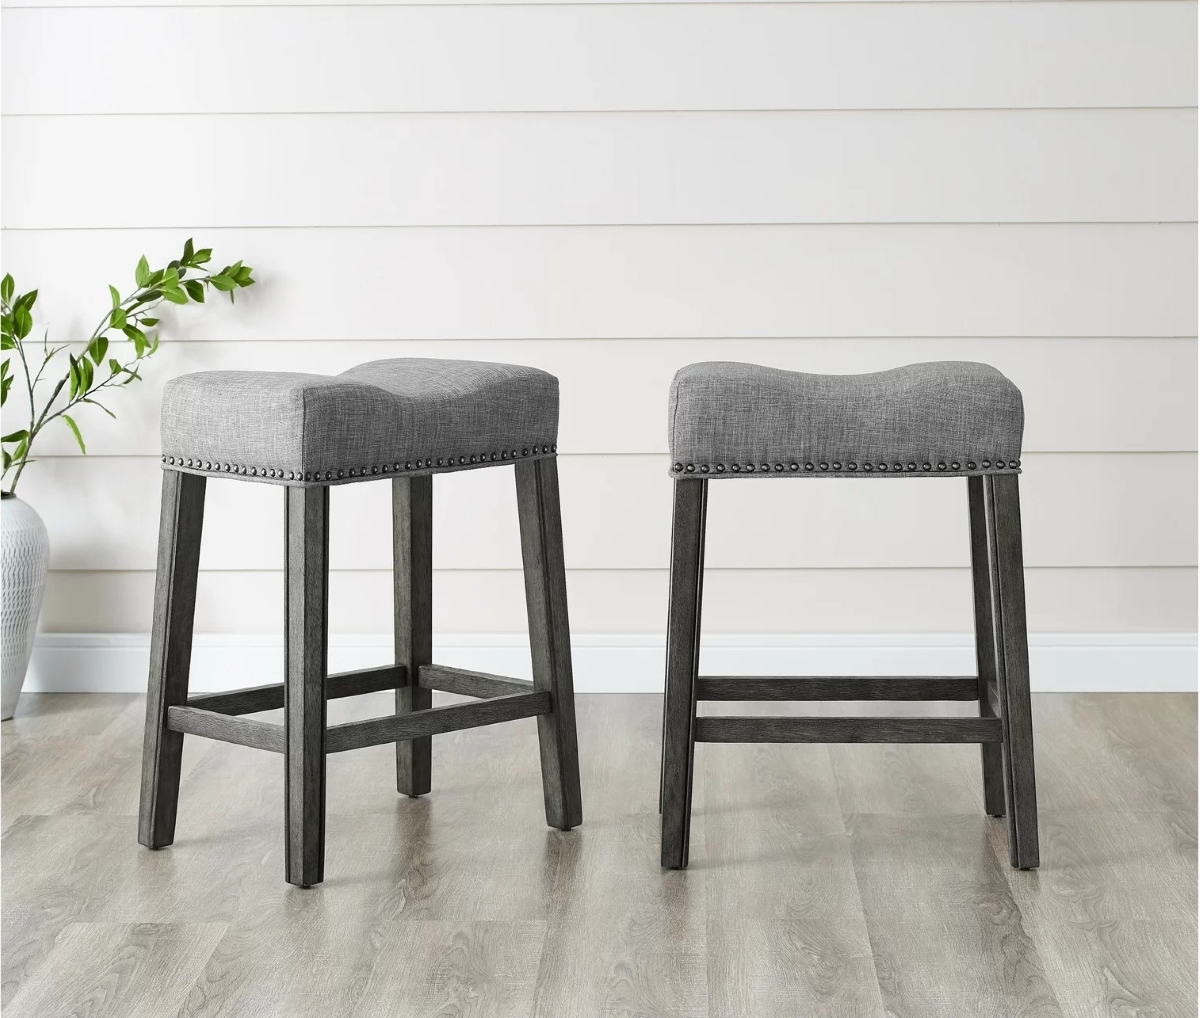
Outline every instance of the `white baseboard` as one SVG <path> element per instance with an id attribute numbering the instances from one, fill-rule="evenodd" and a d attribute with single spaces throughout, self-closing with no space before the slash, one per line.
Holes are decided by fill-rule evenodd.
<path id="1" fill-rule="evenodd" d="M 968 635 L 838 635 L 814 636 L 755 635 L 707 637 L 702 643 L 701 672 L 712 674 L 903 674 L 975 675 L 973 643 Z M 1031 684 L 1034 691 L 1195 691 L 1197 687 L 1197 640 L 1195 634 L 1034 634 L 1030 636 Z M 144 634 L 50 634 L 38 636 L 25 688 L 28 692 L 139 692 L 145 689 L 150 639 Z M 665 640 L 654 635 L 574 635 L 573 656 L 576 689 L 580 692 L 662 692 Z M 196 635 L 190 687 L 195 691 L 213 691 L 281 681 L 282 645 L 280 637 Z M 434 661 L 449 665 L 522 677 L 530 674 L 528 642 L 524 637 L 505 635 L 446 635 L 435 639 Z M 340 671 L 388 663 L 393 649 L 390 635 L 331 636 L 330 671 Z"/>

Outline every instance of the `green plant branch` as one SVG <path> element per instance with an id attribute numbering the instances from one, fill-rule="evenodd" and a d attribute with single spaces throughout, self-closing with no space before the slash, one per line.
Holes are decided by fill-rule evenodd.
<path id="1" fill-rule="evenodd" d="M 164 269 L 152 270 L 143 256 L 135 271 L 136 288 L 123 298 L 114 286 L 109 288 L 112 305 L 84 343 L 78 357 L 69 353 L 69 371 L 59 380 L 38 415 L 36 390 L 48 365 L 72 344 L 49 347 L 48 334 L 43 337 L 43 360 L 35 375 L 31 373 L 23 344 L 33 326 L 30 311 L 37 298 L 37 290 L 15 297 L 11 275 L 0 280 L 0 302 L 3 312 L 3 349 L 15 348 L 21 361 L 30 408 L 29 427 L 3 436 L 3 477 L 13 474 L 9 490 L 14 490 L 30 458 L 31 445 L 41 431 L 60 417 L 65 420 L 83 453 L 87 452 L 80 429 L 68 412 L 84 403 L 96 406 L 111 416 L 116 416 L 94 397 L 103 390 L 141 380 L 138 365 L 158 351 L 158 335 L 147 335 L 142 329 L 157 326 L 160 320 L 151 315 L 164 301 L 179 305 L 203 302 L 210 288 L 229 293 L 232 302 L 235 289 L 253 286 L 252 269 L 239 261 L 218 271 L 186 279 L 190 270 L 201 270 L 211 259 L 211 249 L 196 250 L 188 239 L 181 258 L 170 262 Z M 119 331 L 134 347 L 134 357 L 126 361 L 108 355 L 110 332 Z M 12 384 L 8 359 L 2 365 L 4 401 Z M 66 403 L 54 408 L 64 388 L 69 389 Z M 107 378 L 97 374 L 97 369 L 108 369 Z"/>

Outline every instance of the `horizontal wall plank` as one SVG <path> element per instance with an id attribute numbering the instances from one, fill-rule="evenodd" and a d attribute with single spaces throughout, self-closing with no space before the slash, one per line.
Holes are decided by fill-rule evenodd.
<path id="1" fill-rule="evenodd" d="M 189 0 L 185 5 L 178 0 L 140 0 L 137 7 L 159 7 L 172 8 L 182 6 L 209 7 L 284 7 L 307 6 L 317 7 L 370 6 L 482 6 L 486 5 L 507 6 L 517 2 L 524 4 L 544 4 L 550 6 L 601 3 L 647 3 L 651 4 L 672 3 L 761 3 L 765 0 Z M 973 2 L 997 2 L 997 0 L 770 0 L 770 2 L 816 3 L 823 4 L 833 3 L 938 2 L 956 3 Z M 62 6 L 62 0 L 20 0 L 4 6 L 8 9 L 37 8 L 51 8 Z M 73 0 L 71 6 L 86 8 L 105 8 L 129 6 L 128 0 Z M 1053 2 L 1053 0 L 1004 0 L 1004 2 Z"/>
<path id="2" fill-rule="evenodd" d="M 1034 110 L 551 115 L 541 114 L 73 117 L 8 117 L 4 123 L 4 225 L 10 228 L 143 227 L 350 226 L 588 224 L 1193 221 L 1196 217 L 1196 114 L 1194 110 L 1110 110 Z M 146 201 L 144 179 L 118 160 L 80 160 L 79 153 L 104 151 L 114 137 L 153 137 L 156 162 L 171 167 L 172 186 L 187 202 Z"/>
<path id="3" fill-rule="evenodd" d="M 663 453 L 667 452 L 666 407 L 671 378 L 684 364 L 709 360 L 743 361 L 814 373 L 861 373 L 922 361 L 969 360 L 993 364 L 1022 389 L 1026 415 L 1024 449 L 1033 452 L 1124 452 L 1195 451 L 1197 447 L 1197 346 L 1195 340 L 1164 339 L 792 339 L 481 341 L 176 342 L 167 335 L 158 355 L 142 371 L 144 382 L 109 401 L 117 419 L 86 407 L 77 416 L 93 455 L 159 455 L 159 410 L 164 380 L 189 372 L 208 370 L 277 370 L 285 362 L 289 370 L 335 374 L 356 364 L 393 357 L 439 357 L 527 364 L 545 369 L 560 378 L 560 450 L 565 453 Z M 38 455 L 77 455 L 77 444 L 65 426 L 52 426 L 39 437 Z M 620 413 L 614 413 L 612 396 L 620 392 Z"/>
<path id="4" fill-rule="evenodd" d="M 712 570 L 705 579 L 704 624 L 709 633 L 846 633 L 969 632 L 973 621 L 969 570 Z M 1194 632 L 1197 618 L 1197 573 L 1195 569 L 1030 569 L 1025 574 L 1030 631 L 1056 633 Z M 41 628 L 45 632 L 148 632 L 152 612 L 153 572 L 51 572 Z M 667 570 L 567 572 L 572 629 L 576 633 L 662 633 L 665 628 L 668 582 Z M 433 617 L 436 633 L 525 633 L 526 627 L 523 580 L 519 571 L 438 571 L 434 573 Z M 250 635 L 283 632 L 283 572 L 203 572 L 199 580 L 196 631 Z M 335 572 L 330 577 L 330 627 L 339 634 L 391 632 L 392 591 L 390 571 Z"/>
<path id="5" fill-rule="evenodd" d="M 706 563 L 713 568 L 872 568 L 961 567 L 969 563 L 965 482 L 961 478 L 834 480 L 833 479 L 715 480 L 710 487 Z M 1026 563 L 1031 566 L 1192 566 L 1196 564 L 1197 456 L 1187 454 L 1031 454 L 1025 457 L 1022 490 Z M 50 533 L 52 568 L 77 570 L 150 569 L 154 565 L 161 469 L 157 458 L 74 458 L 42 461 L 22 479 L 21 494 L 44 515 Z M 670 486 L 665 456 L 560 456 L 566 564 L 571 569 L 659 569 L 669 564 Z M 513 569 L 521 564 L 512 469 L 502 467 L 435 478 L 435 562 L 442 569 Z M 201 568 L 226 570 L 283 568 L 282 488 L 218 478 L 208 484 Z M 390 484 L 384 480 L 335 487 L 331 493 L 330 563 L 333 569 L 386 569 L 390 562 Z"/>
<path id="6" fill-rule="evenodd" d="M 937 336 L 1194 336 L 1196 332 L 1196 225 L 829 225 L 813 226 L 440 228 L 207 230 L 198 237 L 220 260 L 240 258 L 257 269 L 258 286 L 229 302 L 165 313 L 171 336 L 181 339 L 403 339 Z M 94 327 L 97 301 L 108 302 L 103 283 L 128 280 L 141 253 L 161 263 L 176 255 L 188 233 L 178 230 L 4 231 L 5 266 L 23 283 L 41 285 L 39 308 L 61 336 Z M 74 287 L 55 287 L 54 281 L 81 277 L 95 279 L 95 294 L 86 301 Z"/>
<path id="7" fill-rule="evenodd" d="M 5 9 L 3 13 L 3 110 L 8 113 L 142 113 L 536 110 L 931 108 L 1196 105 L 1196 5 L 1171 0 L 1054 3 L 533 5 L 495 6 L 173 7 Z M 137 54 L 137 59 L 113 59 L 114 52 Z"/>

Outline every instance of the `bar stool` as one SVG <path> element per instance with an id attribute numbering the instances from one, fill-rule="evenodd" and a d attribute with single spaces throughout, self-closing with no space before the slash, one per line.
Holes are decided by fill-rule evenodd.
<path id="1" fill-rule="evenodd" d="M 523 366 L 433 359 L 394 359 L 366 363 L 336 376 L 279 372 L 203 372 L 174 379 L 165 387 L 162 410 L 163 486 L 141 790 L 138 841 L 151 849 L 169 845 L 174 838 L 184 733 L 284 754 L 285 761 L 286 880 L 304 888 L 323 880 L 326 754 L 395 742 L 397 791 L 413 797 L 431 789 L 431 735 L 532 716 L 537 716 L 547 823 L 564 831 L 581 824 L 581 801 L 556 456 L 558 381 L 553 375 Z M 432 662 L 432 475 L 443 472 L 514 465 L 534 678 L 531 682 L 437 665 Z M 188 683 L 205 487 L 210 476 L 283 486 L 286 554 L 285 682 L 188 698 Z M 393 503 L 395 664 L 338 675 L 327 675 L 329 489 L 332 485 L 390 479 Z M 326 699 L 395 689 L 395 714 L 367 721 L 326 726 Z M 443 690 L 480 699 L 433 708 L 431 690 Z M 283 707 L 283 725 L 245 718 L 245 714 Z"/>
<path id="2" fill-rule="evenodd" d="M 991 366 L 960 362 L 923 363 L 871 374 L 842 376 L 805 374 L 749 364 L 712 362 L 687 365 L 676 374 L 670 392 L 669 425 L 674 501 L 661 782 L 661 865 L 670 869 L 687 867 L 695 742 L 981 743 L 985 812 L 1007 817 L 1010 863 L 1021 870 L 1036 867 L 1039 859 L 1018 479 L 1023 421 L 1022 395 L 1012 382 Z M 706 506 L 710 480 L 810 478 L 870 479 L 967 478 L 976 647 L 977 675 L 966 677 L 743 677 L 698 675 Z M 979 717 L 927 718 L 697 716 L 696 701 L 967 700 L 979 702 Z"/>

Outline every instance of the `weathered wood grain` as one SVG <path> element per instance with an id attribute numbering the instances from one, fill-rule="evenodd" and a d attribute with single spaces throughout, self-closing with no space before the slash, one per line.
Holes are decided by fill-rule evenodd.
<path id="1" fill-rule="evenodd" d="M 151 634 L 151 652 L 143 752 L 138 842 L 153 849 L 169 845 L 174 838 L 184 735 L 166 728 L 167 708 L 184 703 L 187 698 L 206 480 L 202 477 L 167 469 L 163 474 L 155 595 Z"/>
<path id="2" fill-rule="evenodd" d="M 427 665 L 420 668 L 419 683 L 425 688 L 474 697 L 490 697 L 534 691 L 534 683 L 530 681 L 440 665 Z"/>
<path id="3" fill-rule="evenodd" d="M 828 743 L 936 743 L 999 742 L 1001 735 L 1000 721 L 988 718 L 865 717 L 790 717 L 706 716 L 695 719 L 695 742 L 756 743 L 790 743 L 805 742 Z"/>
<path id="4" fill-rule="evenodd" d="M 999 717 L 993 589 L 994 560 L 988 533 L 987 508 L 983 476 L 967 477 L 975 645 L 978 682 L 977 697 L 982 717 Z M 985 811 L 992 816 L 1004 816 L 1004 777 L 1002 748 L 986 742 L 980 749 Z"/>
<path id="5" fill-rule="evenodd" d="M 407 676 L 418 676 L 421 668 L 432 662 L 432 476 L 394 478 L 392 482 L 394 633 L 395 662 L 406 667 Z M 396 742 L 396 790 L 408 796 L 425 795 L 431 790 L 431 739 L 427 736 Z M 432 704 L 431 691 L 417 682 L 409 682 L 395 692 L 395 714 L 400 715 L 429 708 Z"/>
<path id="6" fill-rule="evenodd" d="M 556 457 L 515 464 L 515 478 L 534 685 L 551 696 L 551 711 L 539 715 L 538 728 L 547 824 L 566 831 L 583 822 L 570 639 L 558 474 Z"/>
<path id="7" fill-rule="evenodd" d="M 708 480 L 678 480 L 674 482 L 674 505 L 672 523 L 670 596 L 668 612 L 661 774 L 661 866 L 676 869 L 687 867 L 692 803 L 694 759 L 694 738 L 704 564 L 704 546 Z"/>
<path id="8" fill-rule="evenodd" d="M 286 488 L 285 641 L 285 694 L 284 715 L 285 771 L 284 780 L 287 850 L 285 861 L 287 882 L 306 888 L 323 880 L 326 794 L 326 766 L 325 753 L 328 610 L 329 488 Z"/>
<path id="9" fill-rule="evenodd" d="M 283 682 L 224 692 L 189 697 L 185 706 L 233 715 L 238 715 L 283 708 L 285 699 Z M 362 695 L 376 691 L 397 689 L 406 683 L 406 671 L 402 665 L 389 665 L 333 674 L 326 678 L 325 695 L 327 700 Z"/>
<path id="10" fill-rule="evenodd" d="M 551 709 L 551 695 L 545 691 L 532 691 L 427 709 L 417 712 L 331 726 L 326 731 L 325 744 L 327 753 L 336 753 L 406 739 L 415 739 L 458 730 L 489 725 L 522 718 L 546 715 Z"/>
<path id="11" fill-rule="evenodd" d="M 206 738 L 254 748 L 274 753 L 285 753 L 287 745 L 285 727 L 282 725 L 184 706 L 174 706 L 167 710 L 167 724 L 170 731 L 196 735 Z"/>
<path id="12" fill-rule="evenodd" d="M 855 701 L 878 700 L 888 701 L 931 700 L 970 701 L 979 698 L 979 686 L 976 677 L 942 676 L 698 676 L 696 697 L 698 701 L 742 701 L 765 700 L 796 701 Z"/>
<path id="13" fill-rule="evenodd" d="M 1032 713 L 1029 683 L 1029 664 L 1025 600 L 1021 517 L 1017 474 L 985 477 L 990 537 L 994 556 L 993 608 L 996 618 L 1001 714 L 1004 728 L 1003 757 L 1011 865 L 1021 869 L 1035 868 L 1039 863 Z"/>

